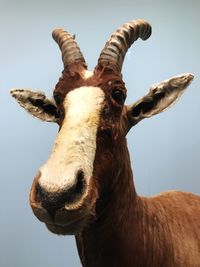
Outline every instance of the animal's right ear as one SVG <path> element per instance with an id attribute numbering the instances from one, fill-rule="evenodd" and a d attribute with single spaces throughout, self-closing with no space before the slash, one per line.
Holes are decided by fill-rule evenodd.
<path id="1" fill-rule="evenodd" d="M 44 93 L 38 92 L 34 92 L 29 90 L 21 89 L 12 89 L 10 93 L 25 110 L 34 116 L 40 119 L 41 120 L 51 122 L 58 122 L 58 116 L 56 104 L 55 105 L 54 101 L 47 98 Z"/>

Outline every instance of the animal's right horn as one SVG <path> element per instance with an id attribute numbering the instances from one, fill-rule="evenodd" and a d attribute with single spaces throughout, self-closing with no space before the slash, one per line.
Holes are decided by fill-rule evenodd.
<path id="1" fill-rule="evenodd" d="M 66 31 L 62 29 L 56 29 L 52 32 L 52 36 L 53 38 L 59 46 L 62 54 L 62 58 L 64 66 L 64 68 L 65 68 L 74 63 L 82 63 L 82 64 L 86 69 L 87 67 L 87 66 L 84 58 L 75 40 L 75 37 L 70 34 Z"/>
<path id="2" fill-rule="evenodd" d="M 109 66 L 109 65 L 117 67 L 117 71 L 122 71 L 121 70 L 125 55 L 129 47 L 139 38 L 143 40 L 145 40 L 149 38 L 151 34 L 151 27 L 149 23 L 143 20 L 137 19 L 139 20 L 134 20 L 128 23 L 126 23 L 116 30 L 116 32 L 112 34 L 110 38 L 106 43 L 100 55 L 97 66 Z"/>

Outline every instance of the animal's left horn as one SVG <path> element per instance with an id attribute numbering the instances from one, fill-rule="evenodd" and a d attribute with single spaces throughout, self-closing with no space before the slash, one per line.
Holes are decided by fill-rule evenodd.
<path id="1" fill-rule="evenodd" d="M 53 38 L 59 46 L 62 54 L 62 58 L 64 66 L 64 68 L 65 68 L 74 63 L 78 63 L 82 64 L 86 69 L 87 67 L 87 66 L 84 58 L 80 50 L 80 49 L 75 40 L 75 37 L 70 34 L 66 31 L 62 29 L 56 29 L 52 32 L 52 36 Z"/>
<path id="2" fill-rule="evenodd" d="M 116 30 L 116 32 L 112 34 L 110 38 L 106 43 L 100 55 L 98 62 L 98 66 L 102 66 L 111 65 L 117 67 L 117 70 L 121 71 L 125 55 L 129 47 L 139 38 L 143 40 L 145 40 L 149 38 L 151 34 L 151 27 L 149 23 L 143 20 L 137 19 L 139 20 L 134 20 L 128 23 L 126 23 Z"/>

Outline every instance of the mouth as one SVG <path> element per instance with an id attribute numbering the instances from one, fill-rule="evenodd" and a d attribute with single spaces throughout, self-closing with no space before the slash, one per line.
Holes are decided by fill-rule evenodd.
<path id="1" fill-rule="evenodd" d="M 70 211 L 65 209 L 66 208 L 62 208 L 58 210 L 53 214 L 49 212 L 38 203 L 34 202 L 30 199 L 30 204 L 34 214 L 41 222 L 45 223 L 48 229 L 53 233 L 60 235 L 75 235 L 81 232 L 93 215 L 92 208 L 91 210 L 87 210 L 82 208 L 79 210 L 74 210 Z"/>
<path id="2" fill-rule="evenodd" d="M 75 235 L 81 232 L 85 226 L 89 223 L 94 216 L 95 212 L 94 213 L 95 208 L 96 196 L 95 192 L 91 191 L 81 204 L 79 206 L 77 203 L 71 204 L 65 204 L 64 207 L 61 207 L 55 210 L 49 210 L 44 207 L 41 202 L 38 198 L 37 192 L 36 181 L 34 181 L 32 187 L 30 194 L 30 204 L 34 214 L 41 222 L 43 222 L 52 233 L 60 235 Z"/>
<path id="3" fill-rule="evenodd" d="M 84 219 L 86 218 L 78 218 L 72 221 L 68 221 L 68 223 L 67 224 L 49 223 L 45 223 L 49 231 L 50 231 L 55 234 L 60 235 L 74 235 L 80 233 L 86 224 L 87 220 Z"/>

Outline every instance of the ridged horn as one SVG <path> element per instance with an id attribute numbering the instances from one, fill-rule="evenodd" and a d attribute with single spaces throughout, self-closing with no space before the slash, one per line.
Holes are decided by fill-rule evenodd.
<path id="1" fill-rule="evenodd" d="M 87 67 L 87 66 L 84 58 L 79 47 L 78 46 L 75 40 L 75 37 L 73 36 L 63 29 L 56 29 L 52 32 L 52 36 L 53 38 L 59 46 L 60 50 L 61 50 L 63 63 L 65 68 L 71 64 L 80 62 L 86 69 Z"/>
<path id="2" fill-rule="evenodd" d="M 129 47 L 139 38 L 143 40 L 145 40 L 149 38 L 151 34 L 151 27 L 149 23 L 143 20 L 139 19 L 138 20 L 134 20 L 128 23 L 126 23 L 120 27 L 112 34 L 110 38 L 106 43 L 100 55 L 98 62 L 98 66 L 110 65 L 117 66 L 119 71 L 121 71 L 124 59 L 124 58 Z"/>

